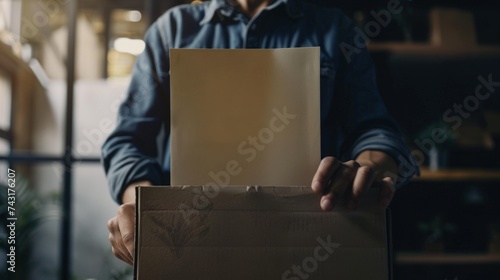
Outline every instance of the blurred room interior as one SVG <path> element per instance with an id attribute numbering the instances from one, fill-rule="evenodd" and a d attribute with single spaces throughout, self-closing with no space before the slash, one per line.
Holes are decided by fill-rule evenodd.
<path id="1" fill-rule="evenodd" d="M 18 238 L 24 240 L 18 248 L 20 279 L 131 279 L 132 268 L 118 261 L 111 252 L 105 223 L 116 212 L 116 204 L 111 199 L 100 160 L 100 146 L 115 124 L 118 107 L 127 87 L 135 59 L 144 49 L 143 37 L 149 25 L 170 7 L 200 1 L 160 0 L 0 0 L 0 152 L 1 216 L 3 224 L 7 213 L 4 185 L 8 167 L 16 170 L 18 194 Z M 391 207 L 394 279 L 499 279 L 500 273 L 500 96 L 500 2 L 480 0 L 400 0 L 403 10 L 386 21 L 376 15 L 387 6 L 388 0 L 308 0 L 342 8 L 369 37 L 368 48 L 376 65 L 379 88 L 389 110 L 399 123 L 421 169 L 421 175 L 397 192 Z M 3 251 L 7 232 L 0 231 Z M 5 254 L 1 253 L 0 262 L 5 264 Z M 2 269 L 0 278 L 7 279 Z"/>

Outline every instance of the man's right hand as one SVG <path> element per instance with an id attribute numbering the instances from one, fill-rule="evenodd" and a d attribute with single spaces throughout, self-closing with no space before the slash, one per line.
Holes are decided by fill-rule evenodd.
<path id="1" fill-rule="evenodd" d="M 118 208 L 116 216 L 110 219 L 107 224 L 108 229 L 110 233 L 109 238 L 112 247 L 112 251 L 115 256 L 128 264 L 133 265 L 134 261 L 135 243 L 135 211 L 136 207 L 135 200 L 135 186 L 147 186 L 152 184 L 148 181 L 144 181 L 131 184 L 125 190 L 122 197 L 123 204 Z"/>

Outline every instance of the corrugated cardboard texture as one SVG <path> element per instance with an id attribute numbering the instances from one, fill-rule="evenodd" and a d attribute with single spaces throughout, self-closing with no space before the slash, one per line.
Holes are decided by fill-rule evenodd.
<path id="1" fill-rule="evenodd" d="M 140 280 L 157 279 L 191 280 L 198 279 L 218 280 L 325 279 L 359 280 L 364 279 L 376 280 L 388 278 L 388 270 L 385 211 L 378 207 L 374 191 L 361 202 L 362 208 L 354 212 L 346 210 L 340 204 L 334 212 L 322 212 L 319 207 L 319 196 L 311 192 L 309 187 L 251 187 L 241 186 L 219 187 L 149 187 L 137 189 L 137 227 L 136 276 Z"/>

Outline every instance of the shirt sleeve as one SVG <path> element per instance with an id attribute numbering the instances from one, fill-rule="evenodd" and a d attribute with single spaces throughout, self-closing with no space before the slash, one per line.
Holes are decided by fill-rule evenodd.
<path id="1" fill-rule="evenodd" d="M 342 146 L 343 158 L 355 159 L 362 152 L 368 150 L 376 150 L 385 152 L 395 160 L 398 165 L 397 184 L 398 188 L 419 171 L 418 165 L 411 154 L 403 139 L 402 133 L 394 120 L 388 113 L 377 88 L 375 70 L 370 56 L 364 44 L 368 37 L 346 17 L 344 21 L 343 36 L 339 47 L 340 59 L 338 89 L 338 94 L 341 128 L 345 136 L 345 140 Z"/>
<path id="2" fill-rule="evenodd" d="M 170 112 L 169 103 L 169 61 L 166 41 L 162 36 L 157 23 L 154 23 L 145 35 L 145 50 L 139 55 L 133 70 L 131 81 L 126 96 L 119 109 L 116 129 L 112 132 L 103 145 L 102 150 L 102 162 L 106 173 L 111 194 L 115 201 L 122 204 L 121 197 L 124 189 L 132 183 L 143 180 L 148 180 L 157 185 L 163 183 L 161 165 L 158 160 L 157 138 L 165 122 L 169 123 Z"/>

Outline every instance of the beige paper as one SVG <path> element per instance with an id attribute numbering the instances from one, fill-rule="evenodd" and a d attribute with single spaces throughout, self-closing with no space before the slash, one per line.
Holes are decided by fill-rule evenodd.
<path id="1" fill-rule="evenodd" d="M 136 279 L 145 280 L 167 279 L 186 280 L 204 279 L 209 280 L 320 280 L 331 279 L 354 280 L 366 279 L 375 280 L 388 280 L 389 272 L 385 217 L 385 211 L 377 205 L 377 189 L 372 189 L 361 201 L 359 211 L 347 211 L 340 203 L 333 212 L 323 212 L 319 206 L 319 196 L 311 192 L 310 187 L 248 187 L 244 186 L 212 187 L 146 187 L 137 189 L 137 228 L 135 272 Z"/>
<path id="2" fill-rule="evenodd" d="M 171 185 L 309 185 L 320 161 L 320 109 L 319 48 L 270 49 L 171 49 L 171 180 Z"/>

